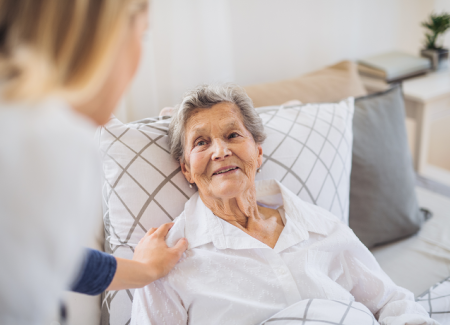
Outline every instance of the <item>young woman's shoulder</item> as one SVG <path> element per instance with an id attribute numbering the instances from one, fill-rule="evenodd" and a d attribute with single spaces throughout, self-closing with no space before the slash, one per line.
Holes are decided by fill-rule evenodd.
<path id="1" fill-rule="evenodd" d="M 53 148 L 63 152 L 65 149 L 87 151 L 91 150 L 96 147 L 93 140 L 96 129 L 96 126 L 86 118 L 77 113 L 61 100 L 53 99 L 49 99 L 38 104 L 14 103 L 8 103 L 0 102 L 0 133 L 3 139 L 8 139 L 8 148 L 13 149 L 13 146 L 31 146 L 44 150 L 41 155 L 50 152 Z M 15 152 L 27 153 L 25 151 L 15 150 Z"/>

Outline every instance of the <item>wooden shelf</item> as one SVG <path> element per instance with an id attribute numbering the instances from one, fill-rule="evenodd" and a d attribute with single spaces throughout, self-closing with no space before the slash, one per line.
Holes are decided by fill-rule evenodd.
<path id="1" fill-rule="evenodd" d="M 431 73 L 403 81 L 402 86 L 405 99 L 405 108 L 407 118 L 413 119 L 415 123 L 411 152 L 413 157 L 415 169 L 419 174 L 444 183 L 450 186 L 450 70 Z M 380 80 L 365 77 L 361 78 L 369 93 L 380 91 L 387 89 L 388 85 Z M 431 140 L 435 152 L 438 147 L 440 152 L 439 159 L 430 155 L 430 148 Z M 448 128 L 443 128 L 441 123 L 448 123 L 445 121 L 449 121 Z M 433 128 L 433 123 L 440 123 L 440 128 Z M 438 166 L 431 165 L 433 160 Z M 434 134 L 439 131 L 441 134 Z M 436 159 L 440 160 L 436 163 Z"/>

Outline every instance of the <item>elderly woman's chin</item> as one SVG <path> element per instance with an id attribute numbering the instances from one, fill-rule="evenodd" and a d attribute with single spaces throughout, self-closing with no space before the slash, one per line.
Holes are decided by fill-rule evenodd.
<path id="1" fill-rule="evenodd" d="M 232 171 L 230 171 L 224 174 L 214 175 L 211 180 L 209 188 L 212 195 L 219 198 L 233 198 L 239 196 L 242 192 L 247 191 L 250 187 L 254 187 L 254 180 L 249 179 L 240 168 Z M 200 194 L 202 194 L 202 188 L 199 187 Z"/>

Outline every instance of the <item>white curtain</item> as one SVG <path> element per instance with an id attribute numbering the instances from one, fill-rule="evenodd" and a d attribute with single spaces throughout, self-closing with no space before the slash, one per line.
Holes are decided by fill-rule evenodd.
<path id="1" fill-rule="evenodd" d="M 185 91 L 203 83 L 220 83 L 233 81 L 234 77 L 229 4 L 228 0 L 152 0 L 150 15 L 150 26 L 147 36 L 143 41 L 143 50 L 140 67 L 134 81 L 120 105 L 116 115 L 121 121 L 126 122 L 152 116 L 156 116 L 163 107 L 176 105 Z"/>

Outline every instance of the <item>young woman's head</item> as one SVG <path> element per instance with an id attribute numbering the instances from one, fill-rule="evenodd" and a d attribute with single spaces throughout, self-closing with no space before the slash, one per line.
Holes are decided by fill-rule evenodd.
<path id="1" fill-rule="evenodd" d="M 51 96 L 63 97 L 78 111 L 90 117 L 100 125 L 106 122 L 133 76 L 138 66 L 141 50 L 141 39 L 147 27 L 147 15 L 148 0 L 0 0 L 0 96 L 2 101 L 39 101 Z"/>

